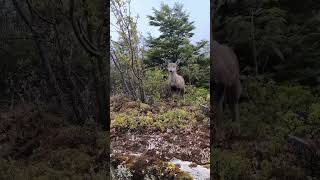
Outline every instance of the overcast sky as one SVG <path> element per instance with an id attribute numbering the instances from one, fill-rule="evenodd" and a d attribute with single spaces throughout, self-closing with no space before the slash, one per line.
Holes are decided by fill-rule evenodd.
<path id="1" fill-rule="evenodd" d="M 159 9 L 162 2 L 169 5 L 171 8 L 175 4 L 173 3 L 178 2 L 182 3 L 186 12 L 189 13 L 189 21 L 194 21 L 195 28 L 193 31 L 194 35 L 191 40 L 193 43 L 197 42 L 201 40 L 208 40 L 209 42 L 210 36 L 210 0 L 197 0 L 199 1 L 193 0 L 131 0 L 131 10 L 133 15 L 139 15 L 138 24 L 138 31 L 141 32 L 144 37 L 147 37 L 148 31 L 153 36 L 157 37 L 159 34 L 158 28 L 149 25 L 149 20 L 146 15 L 153 15 L 152 7 Z M 112 39 L 117 40 L 117 33 L 111 28 L 111 33 Z M 111 12 L 111 23 L 113 20 Z"/>

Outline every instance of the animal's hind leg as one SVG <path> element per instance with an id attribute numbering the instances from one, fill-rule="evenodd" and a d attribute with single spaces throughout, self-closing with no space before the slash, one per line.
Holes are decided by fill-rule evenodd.
<path id="1" fill-rule="evenodd" d="M 223 120 L 223 105 L 225 93 L 225 89 L 223 85 L 221 84 L 217 84 L 215 85 L 214 94 L 214 100 L 216 111 L 215 121 L 216 125 L 215 124 L 216 130 L 216 137 L 217 141 L 222 141 L 224 138 Z"/>
<path id="2" fill-rule="evenodd" d="M 232 121 L 239 121 L 239 104 L 237 103 L 233 103 L 235 102 L 229 104 L 229 106 L 230 110 L 232 114 Z"/>
<path id="3" fill-rule="evenodd" d="M 239 96 L 240 96 L 237 88 L 237 84 L 236 84 L 232 86 L 227 89 L 228 105 L 229 103 L 230 110 L 232 114 L 232 120 L 235 121 L 239 121 Z"/>
<path id="4" fill-rule="evenodd" d="M 239 118 L 239 105 L 236 101 L 236 103 L 231 103 L 230 106 L 230 110 L 232 114 L 232 121 L 235 122 L 236 128 L 235 130 L 237 134 L 240 134 L 241 132 L 241 130 Z"/>
<path id="5" fill-rule="evenodd" d="M 239 103 L 238 102 L 234 104 L 234 111 L 235 117 L 235 121 L 239 121 Z"/>
<path id="6" fill-rule="evenodd" d="M 229 106 L 232 116 L 232 121 L 235 122 L 236 127 L 235 131 L 238 133 L 236 134 L 240 134 L 241 132 L 239 117 L 239 95 L 236 87 L 238 87 L 235 85 L 233 86 L 228 88 L 227 93 L 228 91 L 228 102 Z"/>
<path id="7" fill-rule="evenodd" d="M 183 99 L 184 102 L 185 100 L 185 89 L 181 89 L 180 92 L 180 94 Z"/>

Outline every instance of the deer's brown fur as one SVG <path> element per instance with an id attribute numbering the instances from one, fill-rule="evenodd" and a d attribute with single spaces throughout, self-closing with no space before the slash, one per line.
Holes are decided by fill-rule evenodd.
<path id="1" fill-rule="evenodd" d="M 237 57 L 234 51 L 230 47 L 217 43 L 219 42 L 213 41 L 213 50 L 211 51 L 213 55 L 213 68 L 214 92 L 214 100 L 216 111 L 216 137 L 220 140 L 224 138 L 223 121 L 223 104 L 225 103 L 229 104 L 230 109 L 232 112 L 232 118 L 235 122 L 239 120 L 239 100 L 241 92 L 241 85 L 239 77 L 240 77 L 239 72 L 239 65 Z"/>
<path id="2" fill-rule="evenodd" d="M 185 83 L 184 79 L 181 75 L 177 74 L 177 64 L 175 63 L 169 63 L 168 65 L 169 77 L 168 79 L 169 81 L 171 93 L 170 93 L 171 95 L 173 91 L 178 91 L 182 96 L 185 92 Z"/>

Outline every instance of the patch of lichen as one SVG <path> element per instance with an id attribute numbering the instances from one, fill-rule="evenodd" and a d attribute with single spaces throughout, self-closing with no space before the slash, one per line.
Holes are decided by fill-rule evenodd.
<path id="1" fill-rule="evenodd" d="M 132 175 L 132 179 L 143 178 L 147 176 L 153 176 L 162 179 L 170 179 L 193 180 L 192 176 L 189 173 L 181 171 L 179 167 L 176 165 L 170 162 L 166 162 L 158 159 L 153 159 L 147 160 L 148 158 L 143 155 L 139 157 L 132 156 L 116 155 L 112 160 L 112 165 L 116 170 L 117 172 L 117 167 L 120 165 L 127 168 L 128 169 Z"/>
<path id="2" fill-rule="evenodd" d="M 189 173 L 181 171 L 179 167 L 176 165 L 170 162 L 158 161 L 156 161 L 156 164 L 152 165 L 154 166 L 149 167 L 149 172 L 155 172 L 156 177 L 158 177 L 164 179 L 178 179 L 189 180 L 193 180 L 192 176 Z"/>

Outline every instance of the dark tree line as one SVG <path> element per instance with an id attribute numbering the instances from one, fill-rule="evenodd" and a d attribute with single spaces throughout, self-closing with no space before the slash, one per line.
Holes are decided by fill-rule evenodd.
<path id="1" fill-rule="evenodd" d="M 40 107 L 49 104 L 54 104 L 64 112 L 70 118 L 71 122 L 81 124 L 90 119 L 96 119 L 98 123 L 105 130 L 109 129 L 110 123 L 108 111 L 109 81 L 108 76 L 109 68 L 107 40 L 109 39 L 109 20 L 108 2 L 100 1 L 76 1 L 72 0 L 68 1 L 46 1 L 28 0 L 22 1 L 12 0 L 2 0 L 0 11 L 1 37 L 0 53 L 1 59 L 0 65 L 1 73 L 0 81 L 1 87 L 1 100 L 9 103 L 12 107 L 16 104 L 23 103 L 29 103 L 36 104 Z"/>
<path id="2" fill-rule="evenodd" d="M 274 79 L 278 81 L 284 81 L 297 82 L 309 85 L 313 85 L 319 82 L 317 78 L 319 75 L 319 50 L 320 29 L 318 28 L 320 24 L 319 13 L 320 4 L 316 0 L 299 1 L 295 0 L 291 1 L 285 0 L 267 0 L 263 1 L 249 0 L 236 0 L 230 1 L 226 0 L 216 1 L 215 25 L 214 36 L 218 41 L 228 44 L 233 47 L 239 56 L 242 72 L 246 74 L 270 75 Z"/>

